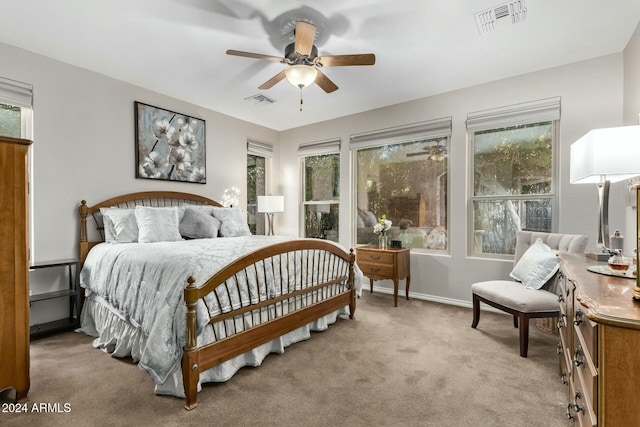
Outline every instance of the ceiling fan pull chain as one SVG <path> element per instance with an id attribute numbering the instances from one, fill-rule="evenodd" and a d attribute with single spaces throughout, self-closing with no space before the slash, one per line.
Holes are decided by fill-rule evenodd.
<path id="1" fill-rule="evenodd" d="M 299 85 L 300 91 L 300 110 L 298 111 L 302 111 L 303 103 L 302 90 L 304 86 L 303 85 Z"/>

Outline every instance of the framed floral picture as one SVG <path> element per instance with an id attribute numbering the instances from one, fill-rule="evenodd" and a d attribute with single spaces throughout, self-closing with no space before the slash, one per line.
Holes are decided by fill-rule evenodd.
<path id="1" fill-rule="evenodd" d="M 206 184 L 205 129 L 205 121 L 194 117 L 152 106 L 136 101 L 134 105 L 135 113 L 136 169 L 136 178 L 188 182 Z"/>

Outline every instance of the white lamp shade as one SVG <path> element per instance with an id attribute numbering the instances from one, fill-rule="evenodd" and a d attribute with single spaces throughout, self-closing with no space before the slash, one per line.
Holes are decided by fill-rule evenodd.
<path id="1" fill-rule="evenodd" d="M 306 65 L 294 65 L 289 67 L 285 70 L 285 74 L 288 81 L 293 85 L 297 87 L 305 87 L 311 84 L 315 81 L 317 74 L 317 69 L 314 67 Z"/>
<path id="2" fill-rule="evenodd" d="M 257 205 L 257 209 L 259 213 L 273 213 L 284 212 L 284 196 L 258 196 Z"/>
<path id="3" fill-rule="evenodd" d="M 623 127 L 605 128 L 592 130 L 571 145 L 570 162 L 570 183 L 599 183 L 605 180 L 616 182 L 640 175 L 640 126 L 621 126 Z"/>

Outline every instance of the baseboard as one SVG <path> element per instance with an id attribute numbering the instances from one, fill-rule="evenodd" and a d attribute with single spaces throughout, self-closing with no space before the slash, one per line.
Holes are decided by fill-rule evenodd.
<path id="1" fill-rule="evenodd" d="M 472 301 L 460 300 L 427 294 L 412 292 L 410 290 L 409 295 L 410 299 L 415 299 L 439 303 L 456 306 L 472 309 Z M 393 289 L 387 288 L 388 287 L 376 286 L 374 283 L 373 291 L 379 293 L 393 295 Z M 487 311 L 502 314 L 509 314 L 485 304 L 480 304 L 481 311 Z M 366 287 L 363 283 L 362 290 L 363 293 L 368 292 L 369 285 L 367 282 Z M 404 289 L 399 289 L 398 298 L 404 298 Z"/>

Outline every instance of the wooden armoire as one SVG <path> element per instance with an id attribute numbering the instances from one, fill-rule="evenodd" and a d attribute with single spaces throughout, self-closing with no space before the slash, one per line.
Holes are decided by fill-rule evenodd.
<path id="1" fill-rule="evenodd" d="M 32 141 L 0 136 L 0 312 L 0 391 L 14 388 L 18 402 L 26 399 L 30 384 L 29 372 L 30 366 L 29 347 L 30 343 L 29 314 L 29 188 L 28 151 Z"/>

